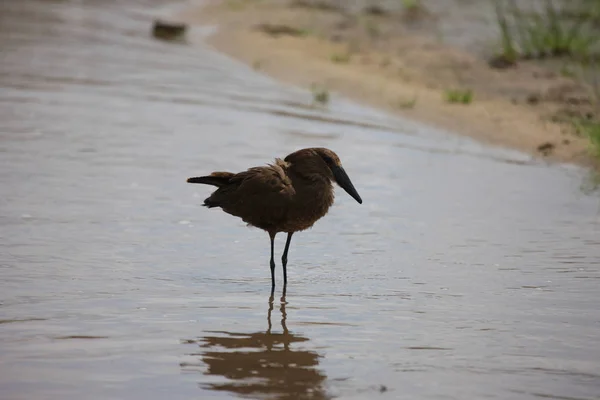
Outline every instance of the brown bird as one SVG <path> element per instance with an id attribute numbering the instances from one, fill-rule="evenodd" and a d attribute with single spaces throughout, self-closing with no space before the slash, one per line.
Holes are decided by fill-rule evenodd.
<path id="1" fill-rule="evenodd" d="M 187 183 L 201 183 L 219 187 L 204 202 L 204 206 L 210 208 L 219 207 L 227 213 L 239 217 L 249 225 L 265 230 L 270 235 L 271 247 L 270 266 L 273 292 L 275 286 L 274 238 L 278 232 L 287 232 L 287 238 L 282 258 L 284 285 L 284 292 L 287 284 L 287 256 L 293 232 L 306 230 L 327 213 L 334 200 L 332 180 L 336 182 L 359 203 L 363 202 L 342 166 L 339 157 L 332 151 L 325 148 L 305 148 L 290 154 L 283 160 L 276 158 L 275 163 L 260 167 L 255 167 L 239 173 L 223 172 L 214 172 L 207 176 L 188 178 Z"/>

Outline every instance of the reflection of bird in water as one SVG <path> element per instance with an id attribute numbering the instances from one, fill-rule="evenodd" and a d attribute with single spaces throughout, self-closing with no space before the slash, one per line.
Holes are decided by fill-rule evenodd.
<path id="1" fill-rule="evenodd" d="M 239 173 L 223 172 L 214 172 L 207 176 L 189 178 L 186 182 L 212 185 L 219 188 L 204 200 L 204 206 L 211 208 L 219 207 L 227 213 L 239 217 L 249 225 L 262 229 L 269 233 L 271 244 L 270 267 L 273 293 L 275 286 L 274 240 L 277 233 L 284 232 L 288 234 L 282 258 L 284 285 L 284 296 L 287 283 L 287 256 L 293 232 L 306 230 L 327 213 L 334 200 L 334 196 L 332 182 L 336 182 L 358 202 L 362 204 L 362 200 L 345 171 L 338 156 L 331 150 L 324 148 L 306 148 L 290 154 L 283 160 L 277 158 L 274 164 L 262 167 L 255 167 Z"/>
<path id="2" fill-rule="evenodd" d="M 292 343 L 307 342 L 308 338 L 290 333 L 286 325 L 285 301 L 283 297 L 280 309 L 282 316 L 281 323 L 283 333 L 272 333 L 271 315 L 273 308 L 273 296 L 269 298 L 268 321 L 268 328 L 266 332 L 249 333 L 213 332 L 214 336 L 206 336 L 194 342 L 199 344 L 202 349 L 202 360 L 207 368 L 203 374 L 226 377 L 228 382 L 210 383 L 201 386 L 210 390 L 231 392 L 239 395 L 257 397 L 267 396 L 279 399 L 330 399 L 323 387 L 326 376 L 316 368 L 319 362 L 320 355 L 312 350 L 292 350 Z M 193 366 L 190 364 L 181 364 L 184 369 Z"/>

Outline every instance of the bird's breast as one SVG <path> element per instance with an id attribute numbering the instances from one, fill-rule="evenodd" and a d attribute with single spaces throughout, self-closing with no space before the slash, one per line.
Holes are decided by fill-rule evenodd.
<path id="1" fill-rule="evenodd" d="M 288 232 L 304 230 L 309 228 L 319 219 L 327 213 L 334 200 L 334 195 L 332 186 L 328 181 L 327 183 L 305 187 L 296 187 L 296 193 L 292 205 L 288 211 L 284 231 Z"/>

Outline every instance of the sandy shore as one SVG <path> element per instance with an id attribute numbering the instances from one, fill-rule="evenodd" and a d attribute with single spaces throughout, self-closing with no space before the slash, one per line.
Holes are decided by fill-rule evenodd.
<path id="1" fill-rule="evenodd" d="M 192 7 L 176 14 L 176 20 L 190 24 L 216 24 L 220 28 L 208 40 L 214 47 L 280 80 L 307 88 L 315 84 L 354 100 L 491 144 L 519 150 L 554 161 L 571 162 L 581 165 L 599 167 L 598 161 L 591 156 L 587 139 L 575 135 L 571 127 L 557 117 L 574 109 L 581 111 L 585 92 L 576 82 L 535 65 L 522 63 L 516 68 L 494 69 L 482 58 L 465 50 L 424 35 L 411 34 L 397 21 L 408 16 L 372 14 L 358 18 L 336 10 L 307 7 L 295 7 L 276 1 L 263 0 L 259 2 L 217 1 L 203 7 Z M 452 89 L 471 90 L 475 96 L 470 104 L 458 104 L 447 101 L 447 91 Z"/>

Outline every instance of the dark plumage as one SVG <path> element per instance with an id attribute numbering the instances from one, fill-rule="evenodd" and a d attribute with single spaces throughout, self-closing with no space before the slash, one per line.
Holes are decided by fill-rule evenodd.
<path id="1" fill-rule="evenodd" d="M 228 172 L 214 172 L 207 176 L 189 178 L 186 182 L 212 185 L 219 188 L 204 201 L 204 206 L 210 208 L 219 207 L 227 213 L 239 217 L 248 224 L 268 232 L 271 240 L 271 258 L 270 262 L 272 283 L 272 291 L 275 287 L 274 272 L 274 238 L 279 231 L 288 233 L 282 260 L 284 276 L 284 291 L 287 284 L 287 254 L 293 233 L 307 229 L 327 213 L 334 200 L 333 181 L 337 183 L 358 202 L 362 204 L 362 200 L 345 172 L 337 155 L 331 150 L 324 148 L 306 148 L 290 154 L 283 160 L 275 158 L 275 163 L 260 167 L 255 167 L 236 174 Z"/>

